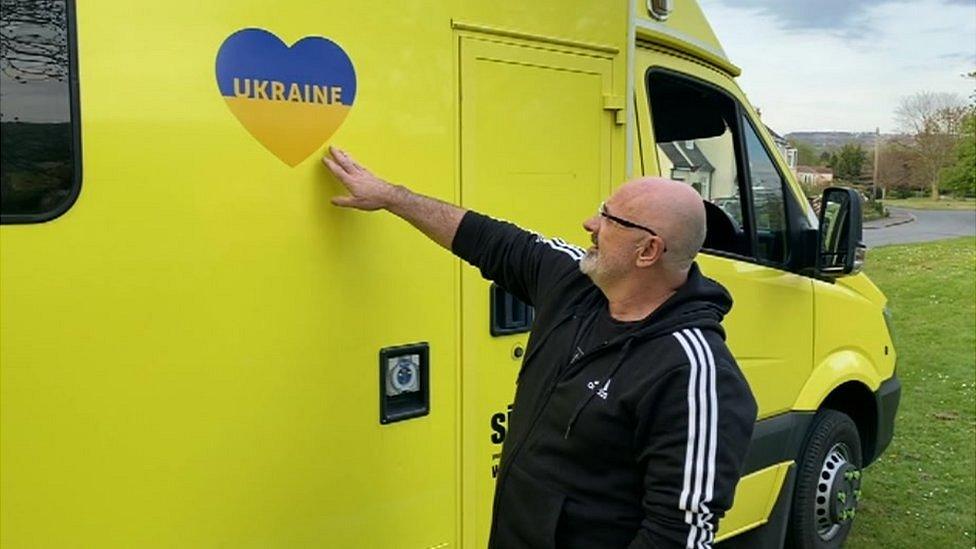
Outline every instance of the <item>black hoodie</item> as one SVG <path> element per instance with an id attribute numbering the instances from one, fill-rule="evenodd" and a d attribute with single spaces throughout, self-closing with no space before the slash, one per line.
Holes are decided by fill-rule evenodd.
<path id="1" fill-rule="evenodd" d="M 709 547 L 725 512 L 731 505 L 758 411 L 752 393 L 726 345 L 720 321 L 733 305 L 730 295 L 721 285 L 703 276 L 694 264 L 684 285 L 635 329 L 574 359 L 573 349 L 583 321 L 608 304 L 604 295 L 578 267 L 584 250 L 557 239 L 548 239 L 470 211 L 464 217 L 452 244 L 453 251 L 508 291 L 535 307 L 536 317 L 518 380 L 509 429 L 504 444 L 496 486 L 490 548 L 538 548 Z"/>

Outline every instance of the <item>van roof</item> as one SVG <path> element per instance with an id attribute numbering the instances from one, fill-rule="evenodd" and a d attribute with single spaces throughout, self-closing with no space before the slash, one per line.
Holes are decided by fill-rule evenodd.
<path id="1" fill-rule="evenodd" d="M 734 77 L 741 74 L 741 69 L 730 61 L 696 0 L 674 0 L 672 10 L 663 21 L 652 16 L 646 2 L 636 2 L 636 29 L 637 39 L 641 41 L 660 44 L 689 54 L 719 68 Z"/>

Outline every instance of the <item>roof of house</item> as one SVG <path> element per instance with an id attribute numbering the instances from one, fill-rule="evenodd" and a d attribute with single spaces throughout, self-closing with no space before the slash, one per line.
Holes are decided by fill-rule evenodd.
<path id="1" fill-rule="evenodd" d="M 798 173 L 809 173 L 827 175 L 833 175 L 833 172 L 831 168 L 815 166 L 798 165 L 796 169 Z"/>
<path id="2" fill-rule="evenodd" d="M 769 132 L 774 138 L 775 139 L 781 141 L 785 143 L 786 139 L 773 130 L 767 125 L 763 124 Z"/>
<path id="3" fill-rule="evenodd" d="M 685 169 L 689 170 L 693 168 L 688 160 L 678 150 L 677 146 L 671 142 L 660 143 L 660 147 L 664 152 L 670 161 L 676 169 Z"/>
<path id="4" fill-rule="evenodd" d="M 714 168 L 693 141 L 691 149 L 682 144 L 687 142 L 666 142 L 659 145 L 676 169 L 682 169 L 694 171 L 702 171 L 713 172 Z"/>
<path id="5" fill-rule="evenodd" d="M 710 163 L 701 151 L 697 144 L 693 143 L 692 148 L 684 147 L 682 151 L 688 158 L 696 169 L 701 171 L 714 172 L 714 166 L 710 164 Z"/>

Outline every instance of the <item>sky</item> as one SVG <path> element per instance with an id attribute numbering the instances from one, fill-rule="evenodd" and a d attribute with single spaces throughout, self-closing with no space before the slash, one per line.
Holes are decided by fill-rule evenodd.
<path id="1" fill-rule="evenodd" d="M 976 0 L 700 0 L 701 6 L 730 60 L 744 70 L 738 81 L 753 105 L 761 109 L 764 122 L 778 133 L 819 130 L 850 131 L 873 131 L 879 126 L 883 134 L 898 131 L 894 113 L 902 98 L 922 91 L 955 93 L 967 100 L 973 93 L 976 81 L 961 76 L 976 69 Z"/>
<path id="2" fill-rule="evenodd" d="M 698 0 L 731 61 L 744 69 L 738 83 L 762 112 L 764 122 L 780 134 L 808 130 L 871 131 L 878 126 L 884 134 L 898 131 L 894 113 L 901 98 L 923 91 L 948 92 L 967 98 L 973 93 L 976 82 L 960 75 L 976 69 L 976 0 Z M 60 96 L 61 85 L 53 82 L 33 82 L 28 93 L 0 73 L 0 91 L 6 103 L 4 121 L 15 115 L 45 122 L 66 120 L 68 108 Z M 22 102 L 11 102 L 15 90 Z"/>

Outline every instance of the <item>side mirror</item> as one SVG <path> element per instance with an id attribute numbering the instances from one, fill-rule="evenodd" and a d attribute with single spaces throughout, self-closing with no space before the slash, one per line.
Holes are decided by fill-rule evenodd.
<path id="1" fill-rule="evenodd" d="M 820 221 L 816 270 L 820 276 L 834 278 L 857 273 L 862 269 L 866 248 L 862 241 L 862 208 L 860 195 L 855 190 L 839 187 L 829 187 L 823 192 L 819 217 Z"/>

